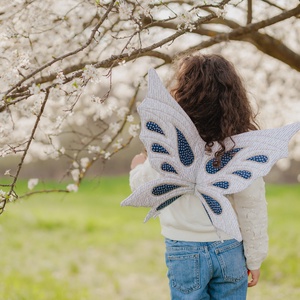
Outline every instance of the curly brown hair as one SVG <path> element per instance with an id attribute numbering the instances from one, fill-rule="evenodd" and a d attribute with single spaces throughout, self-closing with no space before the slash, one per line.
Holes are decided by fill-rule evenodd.
<path id="1" fill-rule="evenodd" d="M 224 139 L 233 135 L 253 130 L 259 129 L 244 86 L 232 63 L 228 61 L 222 56 L 214 54 L 208 55 L 196 55 L 186 57 L 180 61 L 176 78 L 176 83 L 174 87 L 171 91 L 171 94 L 184 110 L 194 123 L 201 137 L 206 143 L 206 150 L 210 152 L 214 142 L 218 142 L 220 146 L 220 150 L 215 153 L 216 161 L 216 166 L 220 165 L 221 157 L 225 151 Z"/>

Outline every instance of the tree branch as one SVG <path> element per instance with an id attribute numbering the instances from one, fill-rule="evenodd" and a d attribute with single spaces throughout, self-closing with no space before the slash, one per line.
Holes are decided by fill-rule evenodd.
<path id="1" fill-rule="evenodd" d="M 253 34 L 253 32 L 257 32 L 258 30 L 287 19 L 300 13 L 300 5 L 299 5 L 293 9 L 284 12 L 271 18 L 256 23 L 252 23 L 244 27 L 240 27 L 235 29 L 228 33 L 221 33 L 212 38 L 186 50 L 179 53 L 179 56 L 186 55 L 187 53 L 191 53 L 209 47 L 213 45 L 224 41 L 235 40 L 241 40 L 242 36 Z"/>
<path id="2" fill-rule="evenodd" d="M 128 53 L 118 54 L 120 55 L 114 55 L 107 59 L 95 64 L 94 67 L 99 68 L 106 68 L 110 67 L 115 64 L 119 61 L 129 61 L 146 55 L 155 49 L 175 40 L 184 34 L 189 30 L 185 29 L 179 29 L 173 34 L 147 47 L 135 50 L 128 57 Z M 204 17 L 198 19 L 194 24 L 194 25 L 198 27 L 202 24 L 207 22 L 217 17 L 214 12 Z M 81 70 L 76 72 L 66 79 L 66 83 L 70 81 L 74 78 L 82 76 L 83 71 Z M 222 1 L 223 5 L 230 1 L 231 0 Z"/>
<path id="3" fill-rule="evenodd" d="M 69 193 L 69 191 L 65 189 L 53 189 L 49 190 L 42 190 L 29 192 L 17 198 L 19 198 L 19 199 L 31 196 L 35 194 L 48 193 Z"/>
<path id="4" fill-rule="evenodd" d="M 79 63 L 75 65 L 73 65 L 62 70 L 63 74 L 66 75 L 81 70 L 87 65 L 95 65 L 99 62 L 89 62 Z M 146 56 L 156 57 L 165 61 L 165 63 L 170 63 L 172 62 L 172 58 L 168 55 L 160 52 L 152 50 L 139 55 L 139 57 Z M 34 82 L 36 85 L 45 83 L 50 82 L 56 79 L 57 74 L 55 73 L 47 76 L 43 76 L 37 79 L 37 80 L 32 81 L 28 84 L 29 85 L 19 90 L 23 91 L 27 90 L 28 86 L 31 86 Z M 131 57 L 130 57 L 125 61 L 129 61 L 138 58 L 135 56 Z M 10 95 L 11 98 L 14 98 L 14 94 Z M 105 65 L 102 67 L 106 67 Z M 108 64 L 107 67 L 109 66 Z"/>
<path id="5" fill-rule="evenodd" d="M 300 71 L 300 55 L 293 51 L 284 44 L 279 40 L 272 37 L 266 34 L 262 34 L 258 32 L 254 32 L 249 35 L 246 35 L 242 40 L 249 42 L 256 46 L 259 50 L 266 54 L 283 62 L 288 65 L 295 70 Z"/>
<path id="6" fill-rule="evenodd" d="M 264 33 L 257 32 L 253 32 L 242 36 L 232 37 L 231 40 L 242 41 L 246 41 L 252 44 L 264 53 L 270 56 L 279 60 L 288 65 L 293 69 L 300 71 L 300 55 L 292 50 L 288 47 L 281 41 L 269 35 Z M 214 19 L 210 22 L 212 23 L 225 25 L 233 29 L 240 28 L 240 25 L 232 20 L 217 18 L 219 19 Z M 215 31 L 208 31 L 209 34 L 205 34 L 205 30 L 200 29 L 199 34 L 211 36 L 216 36 L 222 34 L 222 33 Z M 296 17 L 296 15 L 293 16 Z"/>
<path id="7" fill-rule="evenodd" d="M 248 0 L 247 3 L 247 24 L 250 24 L 252 21 L 252 0 Z"/>
<path id="8" fill-rule="evenodd" d="M 175 39 L 184 34 L 189 30 L 185 29 L 181 29 L 172 34 L 168 37 L 163 39 L 158 42 L 151 45 L 147 47 L 135 50 L 128 56 L 128 53 L 124 53 L 117 55 L 113 55 L 109 58 L 102 61 L 94 64 L 94 68 L 110 68 L 120 62 L 125 60 L 126 62 L 145 56 L 151 55 L 157 57 L 162 58 L 171 63 L 172 58 L 165 54 L 160 53 L 153 50 L 155 49 L 175 40 Z M 78 64 L 81 68 L 70 74 L 70 76 L 65 78 L 64 84 L 76 78 L 80 77 L 83 73 L 83 69 L 87 63 L 82 64 Z M 204 17 L 198 19 L 193 25 L 198 26 L 211 20 L 217 17 L 213 11 L 212 13 Z M 15 104 L 15 101 L 10 101 L 9 103 L 5 103 L 1 108 L 0 106 L 0 112 L 4 111 L 8 106 Z M 8 91 L 6 95 L 10 92 L 14 90 L 21 84 L 25 81 L 23 79 L 15 86 Z M 28 85 L 22 88 L 24 89 L 18 88 L 18 94 L 21 90 L 25 91 L 28 90 Z M 27 80 L 38 72 L 34 72 L 26 77 L 26 81 Z M 53 84 L 44 89 L 50 89 L 57 84 Z M 231 0 L 225 0 L 221 3 L 224 5 Z M 13 95 L 9 95 L 11 99 Z M 49 66 L 50 62 L 49 64 L 43 66 Z M 70 72 L 67 69 L 66 72 Z"/>
<path id="9" fill-rule="evenodd" d="M 27 144 L 25 148 L 24 152 L 22 156 L 16 172 L 16 175 L 12 176 L 14 177 L 12 184 L 10 185 L 10 189 L 8 193 L 8 197 L 14 194 L 15 194 L 14 189 L 24 162 L 31 144 L 34 138 L 35 133 L 36 131 L 42 115 L 43 115 L 44 109 L 48 99 L 49 95 L 49 90 L 47 90 L 39 112 L 38 114 L 33 128 Z M 4 211 L 7 201 L 8 200 L 3 200 L 2 205 L 0 209 L 0 214 Z"/>
<path id="10" fill-rule="evenodd" d="M 246 41 L 254 45 L 261 51 L 266 54 L 279 60 L 288 65 L 295 70 L 300 71 L 300 55 L 292 50 L 288 47 L 281 41 L 269 35 L 258 32 L 252 32 L 248 34 L 243 34 L 234 36 L 234 33 L 224 39 L 224 34 L 215 30 L 200 27 L 193 31 L 193 33 L 206 36 L 219 38 L 223 35 L 223 39 L 214 43 L 221 42 L 228 39 L 232 40 L 241 41 Z M 220 18 L 213 18 L 209 23 L 225 25 L 233 29 L 238 29 L 242 27 L 239 24 L 232 20 Z M 177 30 L 177 25 L 172 22 L 154 22 L 153 25 L 166 29 L 170 29 Z M 150 23 L 150 19 L 145 18 L 143 22 Z M 188 48 L 187 52 L 191 51 Z M 202 48 L 205 48 L 204 44 Z M 209 47 L 210 45 L 205 46 Z"/>
<path id="11" fill-rule="evenodd" d="M 57 62 L 80 52 L 89 46 L 92 42 L 96 33 L 105 20 L 112 9 L 116 0 L 112 0 L 112 1 L 109 6 L 105 13 L 94 28 L 93 29 L 91 34 L 89 38 L 85 44 L 81 47 L 75 50 L 60 56 L 45 64 L 21 80 L 13 87 L 7 91 L 5 92 L 4 99 L 10 93 L 14 90 L 16 89 L 26 81 L 31 78 L 38 73 Z"/>

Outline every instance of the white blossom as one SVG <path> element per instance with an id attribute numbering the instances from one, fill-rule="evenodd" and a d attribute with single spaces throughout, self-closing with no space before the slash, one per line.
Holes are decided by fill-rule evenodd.
<path id="1" fill-rule="evenodd" d="M 279 168 L 283 171 L 284 171 L 288 170 L 291 164 L 290 160 L 287 158 L 282 158 L 284 159 L 280 159 L 276 164 L 278 167 Z"/>
<path id="2" fill-rule="evenodd" d="M 105 144 L 107 144 L 111 142 L 112 140 L 112 138 L 108 135 L 107 134 L 102 137 L 102 142 Z"/>
<path id="3" fill-rule="evenodd" d="M 111 123 L 109 126 L 109 130 L 113 133 L 111 134 L 116 134 L 120 129 L 121 128 L 121 124 L 116 122 Z"/>
<path id="4" fill-rule="evenodd" d="M 129 127 L 128 131 L 131 136 L 136 137 L 138 134 L 138 130 L 140 129 L 140 125 L 138 124 L 131 124 Z"/>
<path id="5" fill-rule="evenodd" d="M 80 175 L 80 170 L 78 169 L 74 169 L 72 170 L 71 171 L 71 175 L 74 181 L 77 182 L 78 182 Z"/>
<path id="6" fill-rule="evenodd" d="M 134 116 L 132 115 L 128 115 L 127 118 L 127 122 L 133 122 L 134 120 Z"/>
<path id="7" fill-rule="evenodd" d="M 102 98 L 98 96 L 92 95 L 92 102 L 101 103 L 102 103 Z"/>
<path id="8" fill-rule="evenodd" d="M 91 82 L 96 82 L 96 83 L 100 82 L 99 73 L 98 75 L 98 70 L 92 65 L 86 65 L 84 69 L 83 75 L 82 76 L 84 80 L 91 80 Z"/>
<path id="9" fill-rule="evenodd" d="M 0 196 L 0 209 L 4 209 L 3 208 L 5 204 L 4 198 L 3 200 Z"/>
<path id="10" fill-rule="evenodd" d="M 39 113 L 41 105 L 40 101 L 34 101 L 34 103 L 32 107 L 31 106 L 30 110 L 34 115 L 37 115 Z"/>
<path id="11" fill-rule="evenodd" d="M 32 189 L 38 184 L 39 180 L 38 178 L 32 178 L 28 180 L 28 189 L 32 190 Z"/>
<path id="12" fill-rule="evenodd" d="M 61 154 L 65 154 L 65 150 L 66 151 L 64 147 L 61 147 L 59 150 L 59 151 Z"/>
<path id="13" fill-rule="evenodd" d="M 225 5 L 222 9 L 220 8 L 217 9 L 216 13 L 217 17 L 221 18 L 219 17 L 224 18 L 226 16 L 227 12 L 227 6 Z"/>
<path id="14" fill-rule="evenodd" d="M 122 142 L 123 142 L 123 138 L 121 138 L 117 140 L 112 146 L 118 150 L 122 148 L 123 147 Z"/>
<path id="15" fill-rule="evenodd" d="M 195 20 L 195 17 L 197 17 L 195 10 L 191 12 L 185 11 L 187 12 L 181 13 L 178 17 L 178 21 L 179 23 L 177 27 L 179 28 L 177 29 L 187 29 L 190 31 L 192 31 L 196 29 L 196 26 L 193 24 Z"/>
<path id="16" fill-rule="evenodd" d="M 130 19 L 132 11 L 132 7 L 127 3 L 122 1 L 119 5 L 119 15 L 120 19 L 126 20 Z"/>
<path id="17" fill-rule="evenodd" d="M 34 83 L 30 88 L 29 86 L 29 91 L 32 95 L 36 95 L 40 93 L 40 87 L 38 86 Z"/>
<path id="18" fill-rule="evenodd" d="M 65 80 L 65 76 L 62 71 L 61 71 L 57 73 L 56 79 L 56 83 L 61 84 L 63 84 Z"/>
<path id="19" fill-rule="evenodd" d="M 9 202 L 12 202 L 16 200 L 17 198 L 12 194 L 11 194 L 8 199 Z"/>
<path id="20" fill-rule="evenodd" d="M 119 62 L 118 65 L 123 66 L 127 65 L 126 64 L 126 60 L 123 60 Z"/>
<path id="21" fill-rule="evenodd" d="M 133 46 L 129 47 L 128 45 L 127 50 L 128 57 L 129 56 L 137 49 Z"/>
<path id="22" fill-rule="evenodd" d="M 12 202 L 17 198 L 12 194 L 11 194 L 8 196 L 9 193 L 6 192 L 2 190 L 0 190 L 0 208 L 3 208 L 5 201 Z"/>
<path id="23" fill-rule="evenodd" d="M 18 66 L 16 67 L 26 69 L 30 68 L 31 65 L 29 55 L 28 53 L 20 53 L 19 56 L 18 62 Z"/>
<path id="24" fill-rule="evenodd" d="M 124 118 L 127 113 L 129 112 L 129 108 L 124 106 L 124 107 L 119 108 L 118 113 L 117 111 L 117 116 L 121 118 Z"/>
<path id="25" fill-rule="evenodd" d="M 114 100 L 110 99 L 111 101 L 108 103 L 105 101 L 103 104 L 101 99 L 102 106 L 100 110 L 99 111 L 99 116 L 96 117 L 96 119 L 97 119 L 101 118 L 99 119 L 103 120 L 113 115 L 118 108 L 118 107 L 114 102 Z"/>
<path id="26" fill-rule="evenodd" d="M 96 154 L 100 153 L 101 149 L 99 146 L 89 145 L 88 148 L 88 153 L 91 154 Z"/>
<path id="27" fill-rule="evenodd" d="M 10 176 L 11 175 L 10 171 L 12 170 L 10 169 L 9 169 L 5 171 L 4 175 L 6 176 Z"/>
<path id="28" fill-rule="evenodd" d="M 66 189 L 70 192 L 77 192 L 78 190 L 78 186 L 75 184 L 71 184 L 67 185 Z"/>
<path id="29" fill-rule="evenodd" d="M 90 161 L 88 157 L 83 157 L 85 158 L 81 158 L 80 163 L 82 167 L 82 168 L 86 168 L 88 165 Z"/>
<path id="30" fill-rule="evenodd" d="M 104 157 L 104 159 L 110 159 L 111 153 L 109 152 L 105 152 Z"/>
<path id="31" fill-rule="evenodd" d="M 73 161 L 73 164 L 72 164 L 75 169 L 78 168 L 79 168 L 79 164 L 75 161 Z"/>
<path id="32" fill-rule="evenodd" d="M 144 9 L 143 10 L 143 14 L 147 17 L 151 18 L 153 13 L 155 13 L 157 11 L 157 7 L 155 6 L 151 8 L 149 5 L 150 4 L 146 5 Z"/>

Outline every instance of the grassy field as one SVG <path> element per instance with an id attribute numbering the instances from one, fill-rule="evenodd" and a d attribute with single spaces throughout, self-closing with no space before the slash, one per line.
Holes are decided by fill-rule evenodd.
<path id="1" fill-rule="evenodd" d="M 166 268 L 164 262 L 164 246 L 158 220 L 151 220 L 146 225 L 142 223 L 148 209 L 126 207 L 121 209 L 120 203 L 129 193 L 126 176 L 116 178 L 106 178 L 85 182 L 79 192 L 67 195 L 57 194 L 38 195 L 9 205 L 6 212 L 0 218 L 0 300 L 142 300 L 169 300 L 168 283 L 166 277 Z M 248 299 L 253 300 L 300 299 L 300 185 L 295 186 L 268 186 L 270 250 L 269 255 L 262 268 L 261 280 L 258 286 L 249 290 Z M 21 183 L 20 189 L 24 188 Z"/>

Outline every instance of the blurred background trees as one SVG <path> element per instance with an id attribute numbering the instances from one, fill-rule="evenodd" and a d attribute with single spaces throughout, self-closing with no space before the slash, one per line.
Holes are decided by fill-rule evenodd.
<path id="1" fill-rule="evenodd" d="M 96 163 L 95 174 L 103 175 L 102 165 L 109 160 L 105 173 L 128 171 L 126 158 L 132 154 L 114 155 L 134 141 L 135 148 L 139 147 L 135 138 L 139 131 L 139 121 L 135 111 L 136 103 L 142 100 L 146 90 L 146 76 L 148 68 L 155 68 L 168 86 L 172 80 L 172 63 L 182 56 L 197 52 L 206 53 L 220 53 L 234 63 L 244 79 L 262 128 L 276 127 L 299 120 L 300 112 L 299 95 L 300 47 L 300 6 L 298 0 L 243 0 L 204 1 L 142 0 L 106 0 L 67 0 L 63 1 L 37 0 L 0 0 L 0 140 L 0 172 L 3 177 L 0 209 L 7 201 L 18 199 L 15 187 L 20 176 L 68 178 L 65 191 L 76 191 L 82 180 Z M 281 160 L 278 165 L 281 169 L 288 170 L 289 180 L 296 180 L 300 157 L 300 139 L 298 134 L 291 142 L 291 160 Z M 33 188 L 38 180 L 31 180 L 29 187 Z M 291 172 L 291 162 L 295 169 Z"/>

